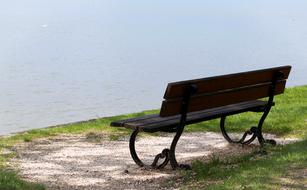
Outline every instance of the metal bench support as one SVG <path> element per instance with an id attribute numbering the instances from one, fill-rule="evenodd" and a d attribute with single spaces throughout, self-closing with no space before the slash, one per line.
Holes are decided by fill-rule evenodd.
<path id="1" fill-rule="evenodd" d="M 255 140 L 257 138 L 260 144 L 263 145 L 266 143 L 273 144 L 271 145 L 276 145 L 276 141 L 272 139 L 264 139 L 262 132 L 262 128 L 263 124 L 273 105 L 274 94 L 276 87 L 277 80 L 283 77 L 285 75 L 281 72 L 277 72 L 274 76 L 271 87 L 270 89 L 268 102 L 266 106 L 263 111 L 263 114 L 258 123 L 257 127 L 254 126 L 249 129 L 251 130 L 246 131 L 243 135 L 240 140 L 233 140 L 227 133 L 225 128 L 225 124 L 226 116 L 221 117 L 220 124 L 220 128 L 223 135 L 226 140 L 231 143 L 249 144 Z M 246 137 L 249 135 L 250 136 L 246 141 Z"/>
<path id="2" fill-rule="evenodd" d="M 158 169 L 163 168 L 170 162 L 172 168 L 175 169 L 179 168 L 184 169 L 191 169 L 191 165 L 182 164 L 178 164 L 177 160 L 176 159 L 175 153 L 177 142 L 178 142 L 186 124 L 187 115 L 190 97 L 193 94 L 197 91 L 196 87 L 193 85 L 191 85 L 186 87 L 185 94 L 182 101 L 181 110 L 181 115 L 180 122 L 177 128 L 176 129 L 176 133 L 171 144 L 170 149 L 166 148 L 162 152 L 155 156 L 155 158 L 152 164 L 151 165 L 147 165 L 142 162 L 138 156 L 135 149 L 135 143 L 136 137 L 139 132 L 139 129 L 135 129 L 131 135 L 130 137 L 129 146 L 131 155 L 136 164 L 140 166 L 141 167 L 147 167 L 154 168 Z M 157 165 L 160 159 L 164 159 L 161 164 Z"/>

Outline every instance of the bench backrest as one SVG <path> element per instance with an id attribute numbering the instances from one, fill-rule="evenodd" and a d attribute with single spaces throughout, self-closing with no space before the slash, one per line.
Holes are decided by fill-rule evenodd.
<path id="1" fill-rule="evenodd" d="M 233 74 L 218 76 L 206 78 L 191 80 L 169 83 L 166 89 L 160 112 L 161 117 L 176 115 L 181 113 L 182 100 L 184 96 L 186 87 L 193 85 L 198 90 L 190 97 L 188 109 L 188 112 L 198 111 L 211 108 L 247 101 L 268 97 L 275 77 L 279 74 L 276 83 L 274 95 L 283 93 L 288 76 L 292 66 L 283 66 L 272 68 L 252 71 Z"/>

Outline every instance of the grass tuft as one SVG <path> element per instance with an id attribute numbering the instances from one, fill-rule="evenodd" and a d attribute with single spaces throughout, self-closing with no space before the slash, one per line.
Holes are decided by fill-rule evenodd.
<path id="1" fill-rule="evenodd" d="M 24 181 L 25 180 L 20 179 L 18 175 L 13 171 L 5 169 L 0 169 L 0 189 L 3 190 L 43 190 L 46 188 L 41 184 L 36 184 Z"/>

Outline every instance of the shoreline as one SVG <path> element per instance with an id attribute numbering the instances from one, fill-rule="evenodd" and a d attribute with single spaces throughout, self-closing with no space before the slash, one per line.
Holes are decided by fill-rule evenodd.
<path id="1" fill-rule="evenodd" d="M 107 121 L 118 120 L 118 118 L 125 118 L 134 117 L 137 115 L 142 115 L 158 113 L 160 109 L 153 109 L 151 110 L 146 110 L 138 112 L 123 114 L 111 116 L 102 117 L 94 118 L 86 120 L 83 120 L 71 122 L 60 124 L 53 125 L 41 128 L 37 128 L 26 130 L 15 132 L 8 134 L 0 135 L 0 139 L 3 138 L 8 138 L 16 136 L 24 135 L 28 133 L 30 133 L 34 131 L 46 131 L 55 129 L 64 128 L 72 126 L 76 126 L 85 125 L 92 123 L 96 123 L 97 121 L 101 121 L 104 123 L 104 126 L 108 125 L 103 121 Z M 307 85 L 301 85 L 299 86 L 289 87 L 285 90 L 286 92 L 292 89 L 297 89 L 302 90 L 306 88 L 307 88 Z M 279 97 L 283 98 L 283 94 Z M 278 95 L 277 98 L 279 98 Z M 211 129 L 207 130 L 210 131 L 210 130 Z M 274 106 L 273 109 L 274 111 Z"/>
<path id="2" fill-rule="evenodd" d="M 114 115 L 101 117 L 93 118 L 82 120 L 69 122 L 65 123 L 61 123 L 44 127 L 40 127 L 31 129 L 27 129 L 15 132 L 7 133 L 9 134 L 4 134 L 0 135 L 0 138 L 5 137 L 7 137 L 21 134 L 33 130 L 37 130 L 44 129 L 61 127 L 69 125 L 77 125 L 81 123 L 85 123 L 90 122 L 97 120 L 103 119 L 114 118 L 119 116 L 123 116 L 135 114 L 138 114 L 146 112 L 146 113 L 149 112 L 153 113 L 152 110 L 155 113 L 158 113 L 159 109 L 159 108 L 155 109 L 145 110 L 142 111 L 130 113 L 125 113 L 118 115 Z M 307 86 L 307 85 L 298 85 L 296 86 L 292 86 L 288 87 L 287 85 L 286 89 L 301 88 L 303 88 Z"/>

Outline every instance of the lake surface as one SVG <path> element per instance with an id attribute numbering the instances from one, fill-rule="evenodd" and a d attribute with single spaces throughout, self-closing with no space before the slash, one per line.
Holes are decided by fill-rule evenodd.
<path id="1" fill-rule="evenodd" d="M 287 86 L 307 84 L 307 1 L 300 0 L 286 1 L 280 0 L 264 1 L 227 0 L 205 1 L 167 1 L 157 0 L 153 1 L 129 0 L 125 1 L 79 0 L 31 0 L 23 1 L 10 0 L 1 3 L 0 14 L 0 134 L 4 134 L 65 123 L 150 109 L 159 108 L 165 88 L 168 82 L 278 66 L 283 65 L 292 65 L 293 69 Z"/>

